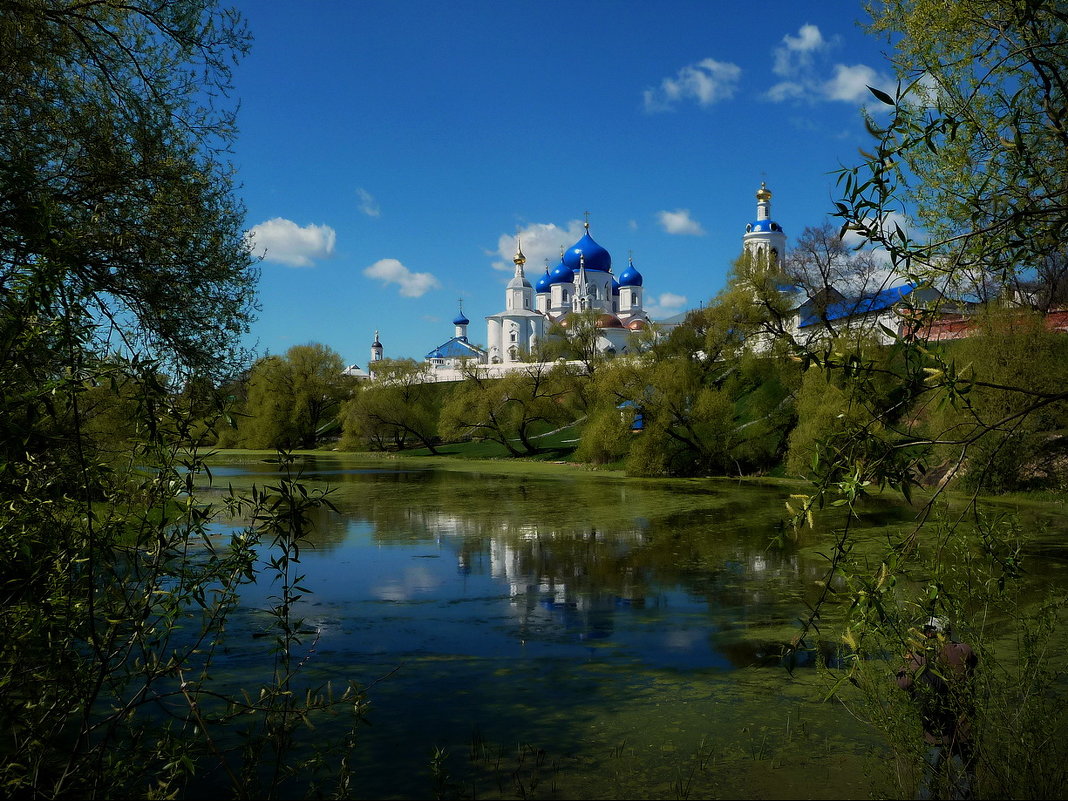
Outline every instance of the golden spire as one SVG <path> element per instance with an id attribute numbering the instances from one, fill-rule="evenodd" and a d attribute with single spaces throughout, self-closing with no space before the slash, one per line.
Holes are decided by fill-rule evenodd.
<path id="1" fill-rule="evenodd" d="M 756 194 L 757 201 L 766 201 L 771 200 L 772 194 L 766 187 L 766 183 L 762 181 L 761 183 L 761 187 Z"/>
<path id="2" fill-rule="evenodd" d="M 517 250 L 515 255 L 512 261 L 518 266 L 524 265 L 526 260 L 521 248 L 521 241 L 519 236 L 517 234 Z"/>

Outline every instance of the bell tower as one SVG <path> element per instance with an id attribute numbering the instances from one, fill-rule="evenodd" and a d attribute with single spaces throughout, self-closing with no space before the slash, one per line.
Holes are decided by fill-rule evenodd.
<path id="1" fill-rule="evenodd" d="M 756 194 L 757 204 L 756 219 L 746 225 L 743 241 L 744 250 L 755 257 L 762 254 L 769 264 L 773 261 L 781 263 L 786 254 L 786 236 L 781 226 L 771 219 L 770 211 L 771 191 L 767 189 L 764 181 Z"/>

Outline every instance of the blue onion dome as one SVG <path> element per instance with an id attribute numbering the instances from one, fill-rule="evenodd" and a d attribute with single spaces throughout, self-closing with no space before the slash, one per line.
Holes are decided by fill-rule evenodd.
<path id="1" fill-rule="evenodd" d="M 588 223 L 586 223 L 586 232 L 581 239 L 564 253 L 563 262 L 574 271 L 579 269 L 580 260 L 584 261 L 585 269 L 607 272 L 611 272 L 611 257 L 608 251 L 595 242 L 589 234 Z"/>
<path id="2" fill-rule="evenodd" d="M 468 325 L 470 322 L 468 318 L 464 315 L 461 309 L 456 317 L 453 321 L 453 325 Z"/>
<path id="3" fill-rule="evenodd" d="M 746 225 L 746 233 L 759 232 L 782 232 L 781 226 L 777 223 L 771 220 L 766 219 L 764 220 L 758 220 Z"/>
<path id="4" fill-rule="evenodd" d="M 640 287 L 643 285 L 643 278 L 639 271 L 635 269 L 632 259 L 629 264 L 619 276 L 619 286 Z"/>
<path id="5" fill-rule="evenodd" d="M 550 274 L 550 284 L 571 283 L 574 281 L 574 271 L 561 260 L 561 263 L 554 268 Z"/>
<path id="6" fill-rule="evenodd" d="M 534 289 L 538 293 L 548 293 L 550 290 L 550 286 L 552 282 L 552 278 L 546 266 L 545 274 L 536 281 Z"/>

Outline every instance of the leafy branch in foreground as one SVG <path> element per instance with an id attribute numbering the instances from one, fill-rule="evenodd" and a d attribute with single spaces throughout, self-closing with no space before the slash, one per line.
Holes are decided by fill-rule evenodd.
<path id="1" fill-rule="evenodd" d="M 1028 564 L 1017 524 L 985 513 L 980 493 L 1060 484 L 1057 432 L 1068 426 L 1068 338 L 1047 326 L 1045 312 L 1063 302 L 1057 271 L 1068 235 L 1068 14 L 1053 0 L 950 2 L 888 0 L 873 5 L 872 31 L 892 37 L 900 86 L 895 94 L 871 90 L 884 109 L 867 117 L 875 143 L 860 165 L 839 172 L 841 234 L 850 232 L 888 253 L 893 278 L 936 289 L 977 308 L 961 341 L 940 341 L 939 309 L 905 309 L 905 334 L 893 332 L 895 357 L 875 371 L 861 348 L 824 349 L 823 343 L 793 343 L 806 364 L 816 366 L 842 395 L 839 424 L 830 436 L 818 437 L 806 471 L 814 486 L 791 504 L 795 526 L 813 525 L 830 506 L 847 512 L 846 522 L 836 532 L 823 594 L 807 618 L 795 647 L 826 631 L 829 618 L 841 627 L 842 659 L 830 695 L 851 705 L 885 730 L 903 768 L 895 778 L 908 793 L 924 757 L 917 711 L 891 680 L 905 653 L 916 653 L 919 621 L 933 615 L 947 616 L 980 655 L 975 692 L 977 794 L 1004 797 L 1051 797 L 1064 794 L 1068 756 L 1057 732 L 1063 723 L 1063 683 L 1066 659 L 1056 635 L 1066 612 L 1064 598 L 1030 599 L 1022 595 L 1017 578 Z M 913 499 L 930 483 L 914 527 L 889 535 L 878 557 L 860 558 L 850 523 L 862 510 L 866 494 L 888 486 Z M 880 374 L 905 391 L 896 412 L 873 404 Z M 956 509 L 945 503 L 945 489 L 955 477 L 974 493 Z M 922 224 L 924 239 L 915 238 L 905 219 Z"/>

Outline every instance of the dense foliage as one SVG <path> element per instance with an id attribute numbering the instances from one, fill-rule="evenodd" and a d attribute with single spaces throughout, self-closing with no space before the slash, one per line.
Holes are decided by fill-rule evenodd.
<path id="1" fill-rule="evenodd" d="M 223 153 L 233 133 L 231 114 L 215 104 L 225 98 L 231 65 L 250 41 L 238 17 L 205 0 L 104 1 L 2 0 L 0 10 L 0 426 L 0 792 L 10 798 L 174 797 L 209 764 L 223 771 L 234 795 L 273 796 L 290 777 L 295 728 L 310 711 L 330 705 L 314 692 L 298 702 L 291 692 L 298 636 L 288 613 L 299 586 L 296 554 L 308 510 L 322 502 L 285 477 L 272 489 L 234 500 L 252 522 L 244 533 L 225 543 L 210 535 L 214 510 L 194 502 L 193 490 L 205 477 L 198 447 L 221 413 L 213 387 L 241 365 L 237 336 L 247 330 L 255 310 L 256 271 L 244 241 L 243 216 Z M 241 583 L 253 579 L 259 545 L 275 551 L 277 650 L 267 654 L 260 692 L 227 700 L 213 689 L 209 676 Z M 236 721 L 245 739 L 214 739 Z"/>

